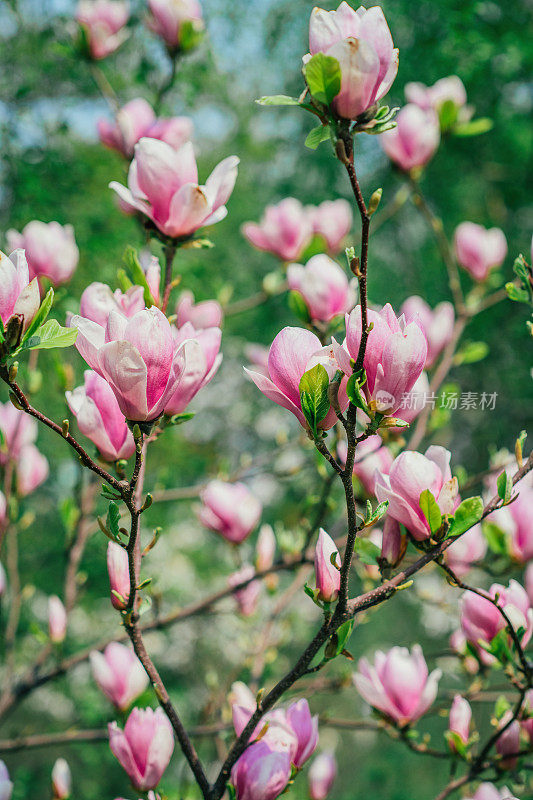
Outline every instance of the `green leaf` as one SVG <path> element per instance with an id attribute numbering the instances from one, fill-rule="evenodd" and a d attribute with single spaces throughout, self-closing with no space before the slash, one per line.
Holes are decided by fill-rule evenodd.
<path id="1" fill-rule="evenodd" d="M 108 511 L 106 519 L 106 525 L 108 529 L 116 540 L 120 542 L 120 533 L 119 529 L 120 525 L 120 513 L 119 506 L 114 501 L 110 501 Z"/>
<path id="2" fill-rule="evenodd" d="M 497 700 L 495 704 L 494 713 L 497 719 L 501 720 L 506 713 L 512 709 L 511 705 L 508 700 L 504 695 L 500 695 Z"/>
<path id="3" fill-rule="evenodd" d="M 397 127 L 397 123 L 394 119 L 380 123 L 376 124 L 375 126 L 364 129 L 364 132 L 371 135 L 378 135 L 394 128 Z"/>
<path id="4" fill-rule="evenodd" d="M 469 529 L 478 522 L 482 517 L 484 507 L 482 498 L 479 496 L 464 499 L 456 510 L 448 532 L 447 538 L 454 537 L 460 535 Z"/>
<path id="5" fill-rule="evenodd" d="M 370 416 L 369 410 L 364 396 L 361 391 L 362 386 L 366 383 L 366 374 L 361 375 L 360 373 L 353 373 L 349 378 L 347 384 L 346 389 L 349 400 L 357 407 L 361 409 Z"/>
<path id="6" fill-rule="evenodd" d="M 443 132 L 451 129 L 457 121 L 458 111 L 458 107 L 453 100 L 449 99 L 444 102 L 439 110 L 439 120 L 441 129 Z"/>
<path id="7" fill-rule="evenodd" d="M 195 416 L 195 412 L 185 412 L 180 414 L 176 414 L 170 417 L 168 424 L 171 425 L 180 425 L 190 420 Z"/>
<path id="8" fill-rule="evenodd" d="M 135 284 L 144 288 L 144 299 L 146 306 L 150 307 L 155 304 L 155 302 L 147 282 L 146 276 L 139 261 L 136 249 L 129 244 L 124 251 L 123 260 L 127 267 Z"/>
<path id="9" fill-rule="evenodd" d="M 308 86 L 310 93 L 315 100 L 325 105 L 329 105 L 339 93 L 341 88 L 341 72 L 338 60 L 332 57 L 319 52 L 313 56 L 303 67 L 303 73 Z"/>
<path id="10" fill-rule="evenodd" d="M 491 130 L 494 124 L 491 119 L 483 117 L 469 122 L 459 124 L 454 127 L 453 131 L 453 135 L 466 137 L 475 136 L 485 133 Z"/>
<path id="11" fill-rule="evenodd" d="M 530 298 L 527 290 L 516 286 L 513 282 L 509 282 L 505 284 L 505 288 L 508 296 L 510 300 L 517 302 L 528 303 Z"/>
<path id="12" fill-rule="evenodd" d="M 512 494 L 513 484 L 512 479 L 508 473 L 504 470 L 497 478 L 497 491 L 499 496 L 504 502 L 504 504 L 508 504 L 511 498 Z"/>
<path id="13" fill-rule="evenodd" d="M 323 141 L 330 139 L 330 125 L 319 125 L 311 130 L 308 134 L 305 141 L 305 146 L 314 151 Z"/>
<path id="14" fill-rule="evenodd" d="M 294 313 L 297 318 L 306 323 L 310 322 L 310 316 L 308 308 L 301 294 L 294 290 L 289 292 L 288 297 L 288 303 L 290 310 Z"/>
<path id="15" fill-rule="evenodd" d="M 480 341 L 476 342 L 467 342 L 456 355 L 454 359 L 454 364 L 457 365 L 470 364 L 478 362 L 484 359 L 489 354 L 489 345 L 485 342 Z"/>
<path id="16" fill-rule="evenodd" d="M 329 381 L 328 373 L 323 365 L 317 364 L 316 366 L 304 373 L 300 381 L 299 388 L 302 411 L 314 435 L 317 436 L 318 432 L 317 426 L 326 416 L 330 407 L 330 403 L 328 395 Z"/>
<path id="17" fill-rule="evenodd" d="M 432 533 L 436 533 L 442 526 L 442 515 L 434 495 L 427 489 L 420 494 L 419 502 L 419 506 L 425 517 Z"/>
<path id="18" fill-rule="evenodd" d="M 22 340 L 22 343 L 29 339 L 46 320 L 51 309 L 54 297 L 54 291 L 52 287 L 50 287 L 35 316 L 28 328 Z"/>
<path id="19" fill-rule="evenodd" d="M 179 42 L 180 50 L 187 52 L 198 46 L 204 35 L 204 31 L 192 20 L 186 20 L 180 23 Z"/>
<path id="20" fill-rule="evenodd" d="M 26 350 L 35 349 L 43 349 L 62 348 L 70 346 L 75 342 L 78 331 L 74 328 L 67 328 L 60 325 L 54 318 L 46 322 L 37 330 L 33 336 L 23 342 L 13 355 Z"/>
<path id="21" fill-rule="evenodd" d="M 350 637 L 353 630 L 355 619 L 350 619 L 342 624 L 336 631 L 337 637 L 337 646 L 336 655 L 341 654 L 345 647 Z"/>
<path id="22" fill-rule="evenodd" d="M 364 538 L 358 538 L 355 543 L 354 550 L 361 562 L 367 565 L 378 565 L 381 552 L 379 547 L 368 539 Z"/>
<path id="23" fill-rule="evenodd" d="M 466 758 L 467 754 L 467 749 L 465 744 L 458 734 L 455 732 L 450 730 L 446 730 L 444 734 L 445 738 L 449 745 L 451 750 L 462 758 Z"/>
<path id="24" fill-rule="evenodd" d="M 272 96 L 264 96 L 260 98 L 255 101 L 258 105 L 267 106 L 296 106 L 300 105 L 298 98 L 292 97 L 285 95 L 274 95 Z"/>

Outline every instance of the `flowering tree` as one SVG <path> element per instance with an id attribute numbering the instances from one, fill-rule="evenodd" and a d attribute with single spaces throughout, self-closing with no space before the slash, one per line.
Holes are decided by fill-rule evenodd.
<path id="1" fill-rule="evenodd" d="M 207 228 L 232 225 L 229 211 L 240 159 L 227 155 L 206 178 L 197 166 L 190 118 L 160 116 L 164 100 L 180 77 L 180 68 L 205 38 L 202 9 L 196 0 L 150 0 L 146 24 L 163 43 L 169 71 L 155 90 L 152 104 L 140 97 L 121 104 L 99 63 L 125 44 L 133 27 L 128 5 L 120 0 L 81 0 L 73 51 L 86 65 L 111 109 L 98 126 L 100 140 L 129 163 L 127 181 L 110 181 L 121 212 L 134 218 L 144 249 L 129 241 L 113 288 L 103 281 L 88 282 L 61 324 L 54 290 L 71 280 L 80 258 L 72 226 L 34 220 L 5 234 L 10 255 L 0 254 L 0 376 L 7 390 L 1 411 L 3 488 L 0 503 L 7 569 L 0 572 L 2 594 L 7 598 L 0 719 L 4 719 L 28 696 L 89 660 L 94 681 L 115 710 L 105 731 L 79 729 L 76 717 L 59 732 L 42 731 L 0 741 L 2 753 L 52 744 L 107 740 L 125 789 L 150 798 L 189 797 L 273 800 L 285 791 L 319 800 L 329 796 L 338 772 L 356 782 L 355 765 L 340 762 L 320 740 L 328 728 L 369 730 L 443 766 L 432 796 L 441 800 L 464 788 L 475 800 L 528 796 L 533 738 L 533 667 L 527 650 L 533 626 L 533 484 L 533 455 L 525 455 L 526 432 L 517 432 L 514 453 L 497 454 L 480 477 L 457 473 L 454 453 L 435 441 L 457 405 L 495 410 L 496 395 L 454 391 L 446 382 L 454 365 L 483 357 L 483 343 L 462 344 L 464 329 L 493 305 L 510 300 L 527 304 L 533 299 L 531 265 L 522 254 L 515 259 L 514 278 L 501 287 L 497 271 L 508 255 L 505 232 L 464 220 L 449 239 L 423 188 L 424 168 L 449 136 L 471 138 L 489 132 L 492 121 L 475 115 L 458 76 L 405 86 L 406 104 L 400 109 L 382 104 L 397 75 L 399 55 L 381 7 L 312 11 L 299 96 L 264 96 L 257 103 L 313 114 L 316 124 L 304 142 L 309 150 L 328 150 L 353 199 L 326 196 L 318 206 L 305 206 L 292 196 L 266 208 L 260 221 L 243 224 L 242 233 L 251 246 L 280 262 L 251 298 L 196 301 L 178 267 L 183 253 L 211 249 Z M 266 416 L 272 402 L 282 409 L 280 419 L 296 418 L 288 445 L 298 467 L 286 469 L 284 484 L 307 463 L 320 483 L 296 506 L 293 530 L 262 523 L 263 503 L 248 481 L 258 464 L 245 464 L 233 473 L 208 467 L 205 480 L 191 488 L 158 489 L 158 472 L 176 473 L 176 426 L 186 430 L 209 383 L 219 380 L 223 319 L 258 307 L 285 293 L 297 323 L 279 329 L 269 349 L 248 341 L 244 354 L 247 377 L 267 399 L 262 407 Z M 78 472 L 77 499 L 67 498 L 61 510 L 68 541 L 64 582 L 47 600 L 48 632 L 19 630 L 25 598 L 19 571 L 19 536 L 32 525 L 37 551 L 45 526 L 25 510 L 25 501 L 56 469 L 35 446 L 40 428 L 52 431 L 59 447 L 72 450 Z M 171 687 L 150 644 L 150 635 L 218 609 L 229 601 L 245 625 L 251 654 L 234 664 L 194 722 L 184 716 L 178 687 Z M 385 296 L 369 298 L 373 227 L 408 203 L 430 225 L 451 298 L 409 296 L 397 312 Z M 203 586 L 189 586 L 190 602 L 168 611 L 156 583 L 173 586 L 172 542 L 157 561 L 166 533 L 150 519 L 159 502 L 198 497 L 197 521 L 226 551 Z M 409 645 L 358 653 L 357 632 L 364 622 L 378 618 L 404 592 L 428 607 L 446 602 L 461 619 L 447 653 L 430 657 L 440 663 L 431 672 L 414 630 Z M 107 573 L 115 623 L 66 653 L 81 598 L 81 563 L 92 535 L 101 539 L 96 570 Z M 362 185 L 359 141 L 375 135 L 404 184 L 389 208 L 381 209 L 383 190 Z M 56 418 L 39 401 L 38 361 L 41 350 L 63 351 L 76 348 L 83 379 L 75 386 L 68 360 L 55 364 L 65 395 L 64 413 Z M 289 620 L 299 651 L 269 662 L 267 655 L 275 622 L 297 598 L 299 610 Z M 333 690 L 359 693 L 359 717 L 311 714 L 316 695 Z M 50 773 L 54 799 L 77 796 L 68 761 L 61 755 Z M 423 726 L 438 702 L 447 719 L 444 730 L 423 733 Z M 0 762 L 0 797 L 17 797 L 8 768 Z M 311 638 L 301 642 L 301 617 L 313 616 Z M 337 668 L 358 658 L 346 684 Z M 472 710 L 472 702 L 486 702 L 491 717 Z M 199 667 L 193 694 L 206 692 Z M 438 579 L 424 591 L 419 584 L 429 572 Z M 177 761 L 185 767 L 180 781 L 170 765 Z M 210 294 L 210 275 L 202 274 L 204 294 Z M 217 637 L 210 617 L 207 637 Z"/>

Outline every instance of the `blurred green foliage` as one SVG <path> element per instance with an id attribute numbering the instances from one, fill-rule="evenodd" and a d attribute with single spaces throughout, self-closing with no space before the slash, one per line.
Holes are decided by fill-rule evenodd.
<path id="1" fill-rule="evenodd" d="M 300 59 L 307 47 L 306 30 L 312 3 L 295 0 L 204 0 L 209 39 L 179 67 L 177 86 L 165 99 L 165 113 L 191 113 L 196 123 L 201 180 L 222 157 L 236 152 L 242 161 L 227 219 L 212 230 L 213 250 L 180 252 L 177 266 L 184 286 L 200 297 L 242 298 L 257 292 L 265 275 L 277 267 L 273 259 L 250 248 L 238 230 L 243 221 L 259 218 L 266 204 L 291 195 L 309 204 L 349 194 L 347 181 L 326 143 L 313 153 L 302 144 L 314 121 L 298 109 L 259 108 L 252 101 L 261 94 L 301 92 Z M 114 282 L 126 244 L 144 245 L 138 224 L 120 213 L 107 183 L 126 178 L 124 162 L 96 142 L 95 119 L 107 111 L 85 63 L 73 53 L 70 30 L 73 3 L 11 0 L 0 12 L 3 69 L 0 75 L 2 157 L 1 229 L 20 228 L 32 219 L 73 223 L 81 255 L 80 265 L 69 287 L 58 292 L 57 318 L 76 308 L 82 289 L 93 280 Z M 446 138 L 423 178 L 423 187 L 449 235 L 462 219 L 504 228 L 510 253 L 496 284 L 511 280 L 513 256 L 528 249 L 531 230 L 531 83 L 531 5 L 527 2 L 391 0 L 382 4 L 400 54 L 400 72 L 389 99 L 401 106 L 405 82 L 418 79 L 428 84 L 453 72 L 462 78 L 478 115 L 494 119 L 494 130 L 475 139 Z M 241 376 L 245 340 L 268 344 L 284 324 L 297 324 L 282 296 L 252 311 L 226 319 L 224 333 L 225 364 L 192 423 L 170 432 L 153 448 L 146 484 L 149 489 L 195 485 L 208 475 L 229 474 L 260 454 L 274 464 L 282 438 L 266 433 L 260 417 L 273 409 Z M 498 393 L 496 412 L 459 411 L 434 439 L 453 450 L 453 463 L 473 473 L 486 468 L 491 450 L 508 446 L 531 419 L 531 342 L 526 329 L 527 308 L 506 301 L 480 315 L 468 328 L 466 339 L 487 341 L 490 353 L 483 361 L 455 369 L 453 379 L 465 391 Z M 260 641 L 260 619 L 242 622 L 226 609 L 149 638 L 164 677 L 189 726 L 204 721 L 208 699 L 226 691 L 230 680 L 249 677 L 247 652 Z M 18 670 L 40 650 L 31 626 L 45 627 L 43 597 L 61 590 L 68 538 L 59 510 L 68 511 L 69 495 L 79 500 L 80 468 L 48 431 L 41 432 L 39 443 L 53 465 L 46 487 L 24 504 L 37 518 L 20 536 L 21 575 L 25 588 Z M 323 742 L 336 745 L 341 771 L 333 796 L 338 800 L 420 800 L 432 797 L 447 778 L 446 765 L 407 753 L 402 746 L 371 734 L 323 731 Z M 146 570 L 156 577 L 154 603 L 184 604 L 221 585 L 234 566 L 226 545 L 199 530 L 189 500 L 154 505 L 145 524 L 165 529 Z M 449 296 L 445 272 L 425 224 L 409 202 L 372 237 L 369 273 L 371 301 L 398 305 L 415 291 L 433 304 Z M 47 796 L 50 768 L 58 755 L 66 755 L 73 769 L 76 800 L 129 796 L 126 779 L 104 743 L 30 750 L 6 758 L 16 782 L 14 800 Z M 2 725 L 0 736 L 76 728 L 103 727 L 114 715 L 82 667 L 29 697 Z M 445 649 L 448 626 L 435 611 L 430 634 L 407 591 L 356 628 L 349 646 L 357 657 L 380 647 L 421 641 L 430 656 Z M 104 538 L 92 536 L 82 564 L 82 601 L 73 616 L 65 650 L 68 655 L 118 627 L 107 598 Z M 141 94 L 151 101 L 168 68 L 162 47 L 139 25 L 127 44 L 102 67 L 122 102 Z M 315 460 L 304 442 L 304 473 L 280 480 L 265 508 L 264 520 L 296 531 L 310 512 L 319 484 Z M 281 647 L 269 649 L 264 681 L 269 682 L 285 670 L 318 621 L 315 608 L 303 597 L 280 619 Z M 383 156 L 375 137 L 358 137 L 357 163 L 365 196 L 382 185 L 384 209 L 402 183 Z M 39 367 L 45 380 L 34 401 L 56 420 L 64 417 L 59 359 L 64 359 L 80 378 L 84 366 L 75 351 L 40 354 Z M 337 716 L 360 716 L 360 705 L 353 689 L 312 698 L 312 707 Z M 171 798 L 196 796 L 177 752 L 163 784 Z M 350 673 L 350 665 L 334 663 L 327 674 Z M 205 757 L 216 758 L 213 742 L 200 742 Z M 426 729 L 441 731 L 445 723 L 434 715 Z M 343 513 L 337 495 L 328 525 Z M 305 777 L 294 788 L 294 797 L 305 798 Z M 135 14 L 143 17 L 143 3 L 135 3 Z M 298 433 L 287 421 L 290 438 Z"/>

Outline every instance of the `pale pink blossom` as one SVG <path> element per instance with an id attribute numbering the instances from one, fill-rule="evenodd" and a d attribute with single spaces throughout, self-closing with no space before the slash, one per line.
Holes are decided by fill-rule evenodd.
<path id="1" fill-rule="evenodd" d="M 246 585 L 241 588 L 235 588 L 233 595 L 238 607 L 240 613 L 245 617 L 253 615 L 255 612 L 261 591 L 261 583 L 256 580 L 251 580 L 255 574 L 255 570 L 252 565 L 246 564 L 240 569 L 228 578 L 228 585 L 232 588 L 237 587 L 242 583 L 248 581 Z"/>
<path id="2" fill-rule="evenodd" d="M 22 324 L 22 332 L 25 332 L 33 320 L 40 306 L 40 295 L 38 283 L 35 279 L 30 281 L 29 269 L 24 250 L 15 249 L 9 257 L 0 251 L 0 318 L 5 328 L 13 316 L 19 316 Z"/>
<path id="3" fill-rule="evenodd" d="M 427 354 L 427 343 L 424 333 L 416 322 L 406 322 L 402 314 L 398 319 L 389 303 L 379 312 L 369 309 L 367 313 L 368 324 L 372 323 L 373 327 L 368 336 L 363 364 L 366 372 L 367 380 L 363 390 L 371 406 L 380 413 L 393 414 L 402 404 L 402 399 L 413 387 L 423 370 Z M 361 310 L 358 305 L 345 319 L 346 327 L 346 339 L 341 347 L 333 338 L 333 351 L 340 368 L 349 376 L 353 372 L 352 361 L 357 360 L 361 338 Z"/>
<path id="4" fill-rule="evenodd" d="M 242 227 L 242 232 L 251 244 L 258 249 L 275 255 L 283 261 L 293 261 L 300 258 L 311 241 L 313 234 L 313 226 L 308 213 L 301 203 L 296 198 L 289 197 L 274 205 L 267 206 L 259 224 L 251 222 L 245 223 Z"/>
<path id="5" fill-rule="evenodd" d="M 431 534 L 429 524 L 419 504 L 421 492 L 428 490 L 432 493 L 442 514 L 453 514 L 458 500 L 456 481 L 452 479 L 449 462 L 452 454 L 443 447 L 431 445 L 424 455 L 415 451 L 403 451 L 394 461 L 387 475 L 379 472 L 376 477 L 375 490 L 379 502 L 389 501 L 388 515 L 404 525 L 414 538 L 419 541 L 429 538 Z"/>
<path id="6" fill-rule="evenodd" d="M 485 782 L 480 784 L 473 797 L 464 799 L 466 800 L 519 800 L 513 796 L 507 787 L 503 786 L 500 790 L 492 783 Z"/>
<path id="7" fill-rule="evenodd" d="M 153 32 L 163 40 L 170 50 L 179 49 L 183 44 L 182 40 L 184 25 L 188 24 L 197 32 L 203 31 L 204 26 L 201 6 L 199 0 L 148 0 L 150 15 L 148 19 L 148 25 Z"/>
<path id="8" fill-rule="evenodd" d="M 503 716 L 500 722 L 499 728 L 504 730 L 498 738 L 495 745 L 497 753 L 504 758 L 500 761 L 500 766 L 504 769 L 514 769 L 519 761 L 516 755 L 520 750 L 520 737 L 521 729 L 519 721 L 515 718 L 511 723 L 512 715 L 512 711 L 507 711 Z"/>
<path id="9" fill-rule="evenodd" d="M 135 443 L 131 432 L 128 427 L 112 390 L 108 383 L 96 373 L 87 369 L 84 373 L 84 385 L 65 393 L 66 399 L 70 409 L 76 418 L 79 429 L 85 435 L 96 445 L 103 459 L 110 462 L 128 458 L 135 452 Z"/>
<path id="10" fill-rule="evenodd" d="M 457 75 L 451 75 L 438 80 L 431 87 L 419 82 L 410 82 L 405 85 L 405 95 L 409 103 L 413 103 L 425 110 L 433 109 L 439 114 L 445 103 L 452 103 L 456 110 L 458 122 L 467 122 L 473 114 L 473 108 L 466 105 L 467 97 L 466 90 L 462 81 Z"/>
<path id="11" fill-rule="evenodd" d="M 286 711 L 285 717 L 287 722 L 295 733 L 297 740 L 297 749 L 292 761 L 298 769 L 301 769 L 314 752 L 318 744 L 319 737 L 318 726 L 318 715 L 312 716 L 310 710 L 308 702 L 305 697 L 290 704 Z"/>
<path id="12" fill-rule="evenodd" d="M 21 450 L 26 446 L 34 443 L 37 437 L 38 428 L 36 420 L 24 412 L 15 408 L 11 402 L 7 401 L 5 404 L 0 403 L 0 430 L 2 431 L 6 444 L 7 454 L 0 456 L 0 462 L 4 464 L 7 456 L 16 460 L 20 457 Z"/>
<path id="13" fill-rule="evenodd" d="M 238 759 L 231 772 L 231 782 L 235 789 L 237 800 L 273 800 L 278 797 L 288 783 L 291 773 L 291 764 L 288 752 L 272 749 L 264 740 L 251 744 Z"/>
<path id="14" fill-rule="evenodd" d="M 408 298 L 402 305 L 401 310 L 407 321 L 417 321 L 426 336 L 428 347 L 426 363 L 426 368 L 431 368 L 442 351 L 451 340 L 453 333 L 455 318 L 453 305 L 447 301 L 441 302 L 433 309 L 420 297 L 415 295 Z"/>
<path id="15" fill-rule="evenodd" d="M 242 482 L 230 483 L 219 480 L 212 480 L 206 485 L 200 496 L 202 505 L 198 513 L 199 518 L 203 525 L 219 534 L 228 541 L 235 544 L 239 544 L 247 538 L 258 523 L 262 512 L 262 505 L 258 498 Z"/>
<path id="16" fill-rule="evenodd" d="M 118 110 L 113 121 L 106 119 L 100 119 L 97 124 L 98 132 L 101 142 L 108 147 L 117 151 L 129 159 L 133 154 L 135 145 L 141 138 L 146 137 L 163 141 L 177 149 L 192 139 L 193 129 L 193 121 L 186 117 L 157 118 L 154 111 L 148 102 L 143 98 L 135 98 Z"/>
<path id="17" fill-rule="evenodd" d="M 270 348 L 268 362 L 268 375 L 246 369 L 245 371 L 264 395 L 279 405 L 292 412 L 297 418 L 302 426 L 307 426 L 301 407 L 299 384 L 303 374 L 318 364 L 324 366 L 331 381 L 339 367 L 331 347 L 323 347 L 317 336 L 308 330 L 295 327 L 285 327 L 275 338 Z M 334 411 L 331 407 L 326 416 L 317 426 L 321 429 L 328 430 L 338 421 Z M 344 380 L 339 391 L 339 401 L 342 411 L 348 406 Z"/>
<path id="18" fill-rule="evenodd" d="M 376 476 L 376 471 L 387 474 L 394 460 L 392 455 L 389 449 L 383 445 L 381 437 L 376 434 L 369 437 L 357 445 L 353 470 L 354 476 L 355 474 L 368 494 L 373 495 L 374 491 Z M 347 448 L 347 444 L 345 440 L 341 440 L 337 448 L 338 459 L 344 464 L 346 460 Z"/>
<path id="19" fill-rule="evenodd" d="M 136 422 L 153 421 L 161 415 L 168 401 L 176 391 L 186 372 L 189 356 L 193 361 L 200 346 L 196 340 L 189 340 L 176 345 L 171 327 L 164 314 L 156 306 L 135 313 L 129 320 L 115 311 L 110 311 L 105 328 L 80 316 L 74 316 L 70 324 L 78 330 L 76 347 L 89 366 L 108 382 L 126 419 Z"/>
<path id="20" fill-rule="evenodd" d="M 145 791 L 156 787 L 167 767 L 174 749 L 174 742 L 172 726 L 161 708 L 154 710 L 150 708 L 143 709 L 133 708 L 122 731 L 115 722 L 108 725 L 110 749 L 128 775 L 135 789 Z"/>
<path id="21" fill-rule="evenodd" d="M 222 356 L 219 352 L 222 332 L 219 327 L 204 328 L 197 331 L 190 322 L 186 322 L 180 328 L 172 327 L 175 345 L 179 347 L 183 343 L 188 340 L 194 340 L 198 346 L 190 346 L 184 372 L 177 388 L 165 405 L 164 412 L 167 416 L 182 413 L 200 390 L 210 382 L 215 375 L 222 361 Z"/>
<path id="22" fill-rule="evenodd" d="M 337 772 L 337 768 L 336 761 L 333 754 L 328 752 L 321 752 L 313 761 L 308 773 L 309 791 L 310 800 L 326 800 L 335 780 Z"/>
<path id="23" fill-rule="evenodd" d="M 488 600 L 472 592 L 465 591 L 461 599 L 461 628 L 468 641 L 478 647 L 480 643 L 489 645 L 498 633 L 507 627 L 507 622 L 494 604 Z M 523 627 L 524 631 L 521 637 L 521 642 L 524 647 L 529 641 L 533 632 L 533 612 L 525 589 L 515 580 L 510 580 L 508 587 L 498 584 L 492 584 L 489 590 L 490 596 L 494 599 L 498 596 L 497 603 L 504 611 L 509 619 L 515 631 Z"/>
<path id="24" fill-rule="evenodd" d="M 438 148 L 440 140 L 440 130 L 438 117 L 433 110 L 424 110 L 413 104 L 407 104 L 401 109 L 396 118 L 396 127 L 386 131 L 380 135 L 380 142 L 386 154 L 401 170 L 408 171 L 415 168 L 424 166 L 432 157 Z"/>
<path id="25" fill-rule="evenodd" d="M 128 319 L 145 308 L 143 287 L 137 286 L 132 286 L 124 293 L 119 289 L 112 291 L 108 285 L 100 282 L 92 282 L 83 292 L 80 299 L 80 316 L 93 321 L 104 328 L 110 314 L 112 310 Z"/>
<path id="26" fill-rule="evenodd" d="M 90 660 L 93 677 L 101 690 L 110 701 L 121 711 L 127 710 L 131 705 L 147 687 L 149 679 L 140 661 L 130 648 L 117 642 L 112 642 L 105 648 L 104 652 L 92 651 L 90 655 Z"/>
<path id="27" fill-rule="evenodd" d="M 487 542 L 482 531 L 481 525 L 477 524 L 457 539 L 445 552 L 445 559 L 448 565 L 459 578 L 462 578 L 471 568 L 475 563 L 482 560 L 486 554 L 487 550 Z"/>
<path id="28" fill-rule="evenodd" d="M 128 189 L 114 180 L 110 185 L 126 207 L 146 217 L 165 235 L 172 238 L 187 239 L 199 228 L 219 222 L 227 215 L 226 204 L 234 188 L 239 160 L 236 156 L 230 156 L 217 165 L 204 185 L 199 185 L 196 161 L 192 144 L 188 142 L 177 150 L 165 142 L 156 139 L 143 137 L 135 146 L 133 159 L 128 176 Z"/>
<path id="29" fill-rule="evenodd" d="M 36 489 L 48 478 L 49 472 L 49 465 L 45 456 L 32 444 L 28 444 L 21 448 L 20 454 L 17 460 L 16 465 L 17 490 L 19 495 L 23 497 L 29 495 Z"/>
<path id="30" fill-rule="evenodd" d="M 320 528 L 316 546 L 314 560 L 316 587 L 318 590 L 318 598 L 323 601 L 329 603 L 335 601 L 338 595 L 340 587 L 340 559 L 338 553 L 338 548 L 334 541 L 326 532 L 323 528 Z M 334 563 L 332 557 L 335 556 Z"/>
<path id="31" fill-rule="evenodd" d="M 394 647 L 387 652 L 376 651 L 374 665 L 364 658 L 359 661 L 358 671 L 354 676 L 354 683 L 359 693 L 366 702 L 402 726 L 418 720 L 429 708 L 436 698 L 439 680 L 442 674 L 440 669 L 436 669 L 430 675 L 420 645 L 415 645 L 410 652 L 406 647 Z"/>
<path id="32" fill-rule="evenodd" d="M 530 604 L 533 608 L 533 563 L 528 565 L 525 575 L 525 583 L 526 589 L 529 599 Z"/>
<path id="33" fill-rule="evenodd" d="M 0 759 L 0 800 L 11 800 L 13 788 L 13 783 L 10 779 L 9 773 L 7 768 L 4 762 Z"/>
<path id="34" fill-rule="evenodd" d="M 341 87 L 332 104 L 333 109 L 340 118 L 355 119 L 371 107 L 387 93 L 396 76 L 398 68 L 398 50 L 393 48 L 393 40 L 382 10 L 378 5 L 367 10 L 362 6 L 355 10 L 350 7 L 347 2 L 342 2 L 336 11 L 327 11 L 315 7 L 311 13 L 309 35 L 310 55 L 322 52 L 338 60 L 341 72 Z"/>
<path id="35" fill-rule="evenodd" d="M 401 559 L 403 552 L 403 544 L 400 526 L 396 520 L 391 516 L 387 515 L 384 523 L 382 537 L 380 557 L 391 566 L 396 566 Z"/>
<path id="36" fill-rule="evenodd" d="M 67 613 L 64 605 L 58 596 L 54 595 L 49 597 L 48 606 L 48 624 L 50 640 L 55 644 L 59 644 L 63 642 L 66 636 L 67 624 Z"/>
<path id="37" fill-rule="evenodd" d="M 192 324 L 196 331 L 207 328 L 220 328 L 223 320 L 223 313 L 221 305 L 215 300 L 208 300 L 195 303 L 195 299 L 193 293 L 189 291 L 184 291 L 180 296 L 176 306 L 176 325 L 180 328 L 188 322 Z"/>
<path id="38" fill-rule="evenodd" d="M 266 376 L 268 375 L 268 366 L 269 348 L 259 344 L 252 343 L 245 345 L 244 350 L 246 357 L 250 363 L 250 368 L 254 368 L 258 372 Z"/>
<path id="39" fill-rule="evenodd" d="M 458 263 L 468 271 L 474 280 L 481 281 L 486 279 L 491 269 L 500 266 L 505 259 L 508 250 L 506 238 L 502 230 L 498 228 L 487 229 L 480 225 L 470 222 L 462 222 L 455 231 L 454 238 L 455 253 Z"/>
<path id="40" fill-rule="evenodd" d="M 64 758 L 58 758 L 54 764 L 52 771 L 52 778 L 53 796 L 54 800 L 67 800 L 70 796 L 72 780 L 71 773 L 68 763 Z"/>
<path id="41" fill-rule="evenodd" d="M 76 20 L 84 31 L 91 56 L 97 60 L 104 58 L 114 52 L 128 37 L 126 26 L 130 16 L 129 3 L 124 0 L 80 0 L 76 12 Z"/>
<path id="42" fill-rule="evenodd" d="M 24 248 L 31 277 L 47 278 L 55 286 L 65 283 L 71 278 L 78 264 L 79 258 L 79 251 L 75 241 L 73 225 L 62 225 L 54 221 L 47 223 L 35 220 L 30 222 L 23 228 L 21 234 L 14 230 L 9 230 L 6 235 L 11 248 Z"/>
<path id="43" fill-rule="evenodd" d="M 287 271 L 288 288 L 301 294 L 312 321 L 329 322 L 333 317 L 350 311 L 355 304 L 356 294 L 354 281 L 349 281 L 344 270 L 334 260 L 323 254 L 319 254 L 312 257 L 305 265 L 293 263 L 289 264 Z"/>
<path id="44" fill-rule="evenodd" d="M 432 394 L 427 373 L 424 370 L 417 379 L 410 390 L 403 395 L 400 407 L 395 413 L 395 417 L 410 423 L 419 415 L 427 403 L 431 402 L 430 398 Z"/>
<path id="45" fill-rule="evenodd" d="M 448 730 L 452 733 L 457 735 L 462 743 L 466 745 L 469 739 L 470 733 L 470 728 L 472 716 L 472 710 L 468 701 L 459 694 L 455 694 L 449 713 L 449 719 Z M 455 751 L 455 745 L 450 742 L 450 747 Z"/>
<path id="46" fill-rule="evenodd" d="M 107 566 L 110 585 L 110 598 L 114 607 L 119 610 L 126 608 L 130 592 L 130 581 L 128 555 L 126 549 L 117 543 L 109 541 L 107 549 Z"/>
<path id="47" fill-rule="evenodd" d="M 332 201 L 325 201 L 317 206 L 306 206 L 310 218 L 314 234 L 321 236 L 325 240 L 328 252 L 335 254 L 341 250 L 345 238 L 351 230 L 353 222 L 353 215 L 350 203 L 343 198 Z"/>

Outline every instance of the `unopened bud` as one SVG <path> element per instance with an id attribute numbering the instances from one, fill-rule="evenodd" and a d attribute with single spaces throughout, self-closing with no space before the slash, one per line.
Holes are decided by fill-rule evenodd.
<path id="1" fill-rule="evenodd" d="M 373 215 L 377 209 L 380 203 L 382 195 L 382 188 L 377 188 L 379 189 L 375 190 L 370 199 L 367 211 L 369 216 Z"/>
<path id="2" fill-rule="evenodd" d="M 23 315 L 13 314 L 7 323 L 5 335 L 5 342 L 8 350 L 13 350 L 17 348 L 20 342 L 23 329 L 23 324 L 24 320 Z"/>
<path id="3" fill-rule="evenodd" d="M 9 392 L 9 398 L 14 407 L 19 410 L 23 410 L 23 407 L 18 400 L 16 396 L 13 392 Z"/>
<path id="4" fill-rule="evenodd" d="M 65 418 L 62 422 L 62 434 L 65 439 L 68 435 L 69 431 L 69 420 Z"/>
<path id="5" fill-rule="evenodd" d="M 18 362 L 13 362 L 13 363 L 9 368 L 9 380 L 13 383 L 16 379 L 18 371 Z"/>

